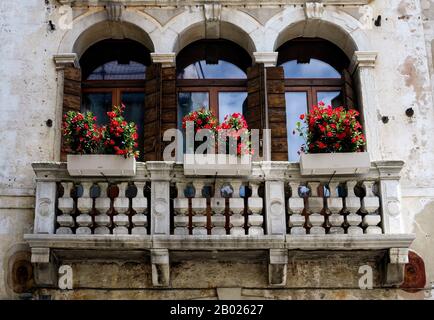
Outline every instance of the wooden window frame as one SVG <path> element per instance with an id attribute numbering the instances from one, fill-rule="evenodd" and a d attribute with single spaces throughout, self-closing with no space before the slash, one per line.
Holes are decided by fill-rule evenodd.
<path id="1" fill-rule="evenodd" d="M 176 92 L 177 98 L 180 92 L 208 92 L 209 98 L 209 108 L 219 120 L 219 92 L 248 92 L 247 83 L 247 79 L 198 79 L 200 80 L 192 79 L 178 79 Z"/>

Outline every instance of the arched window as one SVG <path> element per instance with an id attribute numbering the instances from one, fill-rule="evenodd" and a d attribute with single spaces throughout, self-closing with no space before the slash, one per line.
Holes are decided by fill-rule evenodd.
<path id="1" fill-rule="evenodd" d="M 351 77 L 348 71 L 350 61 L 343 51 L 332 43 L 325 40 L 313 38 L 297 38 L 286 43 L 279 48 L 278 65 L 282 66 L 284 70 L 288 145 L 288 159 L 293 162 L 299 159 L 298 151 L 303 143 L 303 139 L 293 133 L 300 114 L 307 112 L 313 105 L 317 105 L 320 101 L 335 108 L 341 106 L 348 108 L 355 108 L 355 98 L 353 93 Z"/>
<path id="2" fill-rule="evenodd" d="M 178 106 L 178 127 L 181 127 L 182 118 L 186 114 L 203 106 L 204 107 L 213 111 L 220 121 L 223 121 L 225 115 L 237 112 L 243 113 L 243 106 L 245 109 L 247 98 L 247 78 L 246 73 L 247 69 L 251 64 L 251 59 L 248 53 L 238 45 L 227 40 L 200 40 L 189 45 L 180 52 L 177 57 L 177 84 Z"/>
<path id="3" fill-rule="evenodd" d="M 139 144 L 138 149 L 141 155 L 140 158 L 143 158 L 143 131 L 145 99 L 145 77 L 146 67 L 150 65 L 150 57 L 149 50 L 139 43 L 131 40 L 116 40 L 111 39 L 101 41 L 93 45 L 84 53 L 80 60 L 82 72 L 82 102 L 81 109 L 83 112 L 90 111 L 96 115 L 99 123 L 104 124 L 108 122 L 108 118 L 106 112 L 111 110 L 112 106 L 123 104 L 126 106 L 124 117 L 129 121 L 133 121 L 137 124 L 139 137 Z"/>

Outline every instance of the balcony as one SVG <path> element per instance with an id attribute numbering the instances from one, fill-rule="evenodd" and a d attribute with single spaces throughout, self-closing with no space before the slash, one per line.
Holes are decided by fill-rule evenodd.
<path id="1" fill-rule="evenodd" d="M 215 258 L 232 256 L 236 259 L 267 259 L 269 266 L 269 286 L 283 286 L 286 282 L 286 270 L 288 259 L 308 255 L 313 258 L 318 251 L 351 256 L 362 252 L 380 258 L 384 266 L 384 286 L 399 285 L 403 279 L 403 267 L 408 261 L 408 249 L 415 236 L 403 233 L 400 208 L 399 176 L 403 163 L 398 161 L 373 162 L 368 174 L 325 177 L 301 176 L 299 166 L 285 162 L 269 162 L 253 163 L 252 174 L 244 177 L 203 177 L 185 176 L 182 164 L 163 162 L 137 163 L 136 175 L 132 177 L 73 177 L 68 174 L 65 163 L 33 163 L 36 176 L 36 198 L 34 232 L 24 236 L 31 248 L 36 280 L 41 285 L 52 285 L 56 283 L 56 267 L 63 261 L 90 259 L 117 260 L 136 259 L 152 263 L 152 281 L 154 286 L 168 286 L 170 282 L 170 262 L 180 256 L 187 257 L 195 255 Z"/>

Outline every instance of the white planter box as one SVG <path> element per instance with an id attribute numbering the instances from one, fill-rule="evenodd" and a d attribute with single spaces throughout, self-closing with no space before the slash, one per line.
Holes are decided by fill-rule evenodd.
<path id="1" fill-rule="evenodd" d="M 240 176 L 250 175 L 252 168 L 252 159 L 251 155 L 246 155 L 239 157 L 234 155 L 222 154 L 205 155 L 201 154 L 184 154 L 184 175 L 195 175 Z"/>
<path id="2" fill-rule="evenodd" d="M 368 152 L 357 152 L 353 153 L 337 153 L 315 154 L 301 154 L 300 161 L 300 170 L 302 175 L 322 175 L 343 174 L 364 174 L 369 172 L 370 168 L 370 158 Z"/>
<path id="3" fill-rule="evenodd" d="M 134 176 L 136 173 L 136 161 L 134 157 L 125 158 L 124 156 L 116 155 L 67 155 L 67 170 L 71 176 Z"/>

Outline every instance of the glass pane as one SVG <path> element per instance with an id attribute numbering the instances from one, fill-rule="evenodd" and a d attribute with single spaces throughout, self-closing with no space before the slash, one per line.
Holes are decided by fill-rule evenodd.
<path id="1" fill-rule="evenodd" d="M 190 65 L 185 68 L 178 73 L 178 79 L 247 79 L 245 72 L 235 65 L 231 63 L 221 60 L 219 60 L 217 64 L 207 64 L 205 60 L 201 60 Z"/>
<path id="2" fill-rule="evenodd" d="M 137 125 L 138 141 L 138 148 L 136 149 L 140 151 L 140 159 L 144 158 L 143 157 L 143 152 L 144 146 L 143 144 L 144 128 L 143 129 L 144 122 L 145 98 L 144 92 L 121 92 L 121 100 L 125 107 L 124 115 L 126 120 L 129 122 L 132 121 Z"/>
<path id="3" fill-rule="evenodd" d="M 308 109 L 307 100 L 307 92 L 285 92 L 286 106 L 287 127 L 288 147 L 288 160 L 291 162 L 299 162 L 299 156 L 298 151 L 300 151 L 300 147 L 306 142 L 302 137 L 300 137 L 297 131 L 293 135 L 293 131 L 296 130 L 296 125 L 297 122 L 301 121 L 299 117 L 301 114 L 306 113 Z"/>
<path id="4" fill-rule="evenodd" d="M 87 80 L 144 80 L 145 76 L 146 66 L 142 64 L 137 62 L 131 61 L 127 64 L 120 64 L 116 61 L 113 61 L 106 63 L 97 68 L 88 76 Z"/>
<path id="5" fill-rule="evenodd" d="M 225 116 L 233 113 L 237 112 L 242 114 L 246 104 L 247 104 L 247 92 L 218 92 L 219 108 L 219 121 L 221 124 L 224 120 Z"/>
<path id="6" fill-rule="evenodd" d="M 82 112 L 91 111 L 97 118 L 97 123 L 101 125 L 108 123 L 108 117 L 106 113 L 111 110 L 112 106 L 112 92 L 102 92 L 100 93 L 84 93 L 82 101 Z"/>
<path id="7" fill-rule="evenodd" d="M 329 92 L 322 91 L 324 92 L 317 92 L 317 101 L 319 102 L 323 101 L 326 106 L 330 105 L 334 108 L 338 107 L 343 106 L 343 99 L 342 92 L 340 91 L 327 91 Z"/>
<path id="8" fill-rule="evenodd" d="M 295 60 L 290 61 L 286 62 L 281 65 L 284 69 L 285 78 L 336 78 L 340 79 L 341 77 L 340 73 L 330 65 L 322 61 L 315 59 L 310 59 L 309 63 L 299 63 Z"/>

